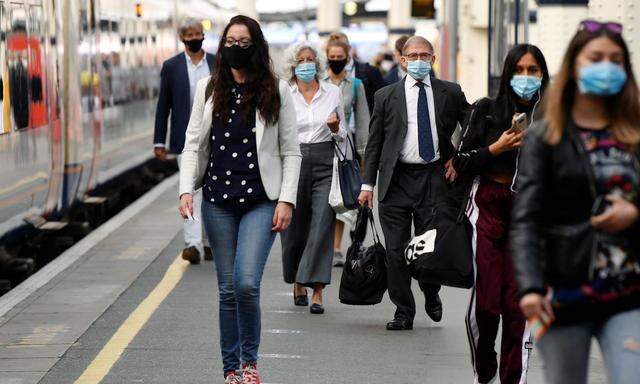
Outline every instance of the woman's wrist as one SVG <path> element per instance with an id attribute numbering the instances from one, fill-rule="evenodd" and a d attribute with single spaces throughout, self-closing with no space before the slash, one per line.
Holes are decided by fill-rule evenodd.
<path id="1" fill-rule="evenodd" d="M 493 156 L 497 156 L 501 154 L 503 151 L 502 146 L 498 143 L 500 142 L 495 142 L 489 146 L 489 151 Z"/>

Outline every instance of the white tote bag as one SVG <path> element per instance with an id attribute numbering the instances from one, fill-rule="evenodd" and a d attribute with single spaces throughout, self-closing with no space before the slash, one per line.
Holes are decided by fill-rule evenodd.
<path id="1" fill-rule="evenodd" d="M 332 176 L 331 187 L 328 200 L 329 204 L 335 212 L 339 214 L 347 212 L 348 210 L 344 205 L 340 186 L 338 170 L 338 160 L 337 156 L 334 156 L 333 161 L 333 169 Z"/>

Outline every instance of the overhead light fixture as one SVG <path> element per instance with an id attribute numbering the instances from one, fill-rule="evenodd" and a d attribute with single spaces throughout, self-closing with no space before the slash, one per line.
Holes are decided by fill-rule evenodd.
<path id="1" fill-rule="evenodd" d="M 212 28 L 212 21 L 208 19 L 205 19 L 201 21 L 201 23 L 203 27 L 204 31 L 210 31 Z"/>
<path id="2" fill-rule="evenodd" d="M 358 9 L 358 4 L 354 1 L 349 1 L 345 3 L 344 8 L 344 13 L 348 16 L 353 16 L 357 13 Z"/>

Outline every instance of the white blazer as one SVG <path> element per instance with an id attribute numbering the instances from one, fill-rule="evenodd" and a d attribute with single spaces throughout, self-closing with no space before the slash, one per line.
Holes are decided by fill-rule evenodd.
<path id="1" fill-rule="evenodd" d="M 261 179 L 268 199 L 296 204 L 298 182 L 302 158 L 298 138 L 295 109 L 289 87 L 286 82 L 279 80 L 279 89 L 281 104 L 278 121 L 272 125 L 266 126 L 258 111 L 256 111 L 256 133 L 257 155 Z M 213 94 L 205 103 L 205 93 L 210 76 L 200 80 L 197 85 L 191 114 L 186 133 L 186 138 L 180 165 L 180 180 L 179 195 L 190 194 L 202 187 L 204 177 L 210 157 L 210 139 L 212 122 Z"/>

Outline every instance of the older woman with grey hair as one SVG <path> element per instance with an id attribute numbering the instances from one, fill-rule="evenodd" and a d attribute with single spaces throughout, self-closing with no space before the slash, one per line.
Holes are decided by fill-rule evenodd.
<path id="1" fill-rule="evenodd" d="M 330 283 L 333 253 L 333 237 L 335 225 L 335 213 L 327 202 L 331 186 L 334 151 L 334 141 L 343 142 L 347 135 L 341 91 L 336 85 L 319 81 L 324 71 L 323 61 L 318 50 L 307 42 L 299 42 L 288 48 L 285 53 L 287 66 L 285 72 L 288 77 L 297 117 L 298 137 L 303 157 L 298 187 L 296 212 L 289 228 L 281 234 L 283 253 L 283 270 L 285 283 L 294 284 L 294 304 L 300 306 L 309 306 L 306 287 L 313 289 L 312 304 L 309 311 L 313 314 L 324 314 L 322 292 L 325 286 Z"/>

